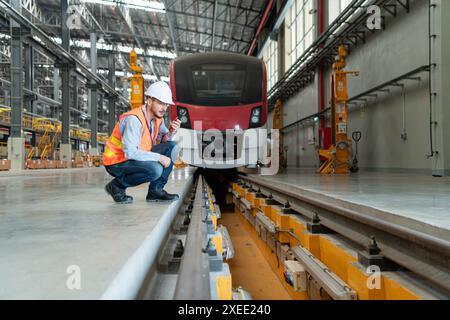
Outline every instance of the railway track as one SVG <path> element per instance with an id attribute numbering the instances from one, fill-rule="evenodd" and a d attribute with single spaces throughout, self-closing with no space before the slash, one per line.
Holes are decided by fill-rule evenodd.
<path id="1" fill-rule="evenodd" d="M 293 299 L 330 299 L 341 300 L 407 298 L 416 297 L 424 299 L 448 299 L 450 295 L 450 241 L 446 236 L 412 223 L 395 221 L 385 213 L 372 208 L 361 208 L 340 200 L 332 201 L 326 197 L 258 177 L 241 175 L 237 182 L 232 183 L 232 194 L 236 213 L 241 215 L 253 229 L 258 238 L 270 249 L 278 265 L 272 268 L 281 268 L 281 275 L 289 269 L 290 260 L 300 265 L 300 273 L 306 277 L 301 288 L 296 287 L 286 279 L 280 278 L 284 285 L 295 287 L 290 294 Z M 144 243 L 127 263 L 105 293 L 102 299 L 222 300 L 246 298 L 244 292 L 233 291 L 230 270 L 226 261 L 234 255 L 232 242 L 225 227 L 218 224 L 221 214 L 212 190 L 201 174 L 196 174 L 182 195 L 182 201 L 172 204 L 160 227 Z M 369 290 L 365 296 L 366 279 L 365 268 L 377 267 L 385 275 L 384 286 L 392 286 L 381 296 Z M 348 258 L 343 263 L 341 257 L 346 255 L 345 250 L 352 252 L 355 258 Z M 392 297 L 396 290 L 405 293 Z"/>
<path id="2" fill-rule="evenodd" d="M 290 214 L 296 215 L 307 222 L 309 232 L 316 234 L 336 234 L 352 242 L 358 250 L 358 262 L 366 268 L 376 264 L 383 271 L 406 270 L 423 279 L 426 287 L 435 289 L 446 298 L 450 297 L 450 240 L 449 235 L 441 230 L 430 228 L 426 228 L 406 219 L 393 218 L 390 214 L 371 208 L 354 205 L 337 199 L 332 201 L 327 197 L 305 190 L 267 180 L 256 176 L 239 175 L 238 186 L 244 193 L 233 192 L 234 197 L 239 199 L 238 205 L 244 206 L 243 210 L 249 210 L 253 206 L 241 195 L 250 192 L 270 203 L 279 206 L 281 210 Z M 293 236 L 292 230 L 284 230 Z"/>
<path id="3" fill-rule="evenodd" d="M 136 252 L 122 269 L 107 291 L 103 294 L 102 299 L 126 299 L 203 300 L 227 300 L 232 298 L 232 290 L 231 275 L 225 260 L 233 256 L 231 241 L 225 228 L 216 224 L 221 214 L 211 189 L 202 176 L 197 174 L 186 191 L 182 196 L 182 201 L 173 204 L 165 214 L 165 219 Z"/>

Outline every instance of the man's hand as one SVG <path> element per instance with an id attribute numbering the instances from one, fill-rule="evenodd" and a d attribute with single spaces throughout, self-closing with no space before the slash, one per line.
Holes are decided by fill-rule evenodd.
<path id="1" fill-rule="evenodd" d="M 170 131 L 172 135 L 174 135 L 180 127 L 181 125 L 181 121 L 177 118 L 173 121 L 172 121 L 169 127 L 169 131 Z"/>
<path id="2" fill-rule="evenodd" d="M 168 168 L 169 167 L 171 163 L 171 159 L 170 158 L 163 155 L 161 155 L 159 161 L 159 162 L 164 168 Z"/>

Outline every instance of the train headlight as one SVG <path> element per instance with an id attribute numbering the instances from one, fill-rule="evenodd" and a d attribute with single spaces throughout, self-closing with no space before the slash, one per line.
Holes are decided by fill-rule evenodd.
<path id="1" fill-rule="evenodd" d="M 261 107 L 257 107 L 252 110 L 250 120 L 250 128 L 254 128 L 262 126 L 261 125 L 261 114 L 262 112 Z"/>
<path id="2" fill-rule="evenodd" d="M 188 123 L 188 118 L 185 116 L 181 116 L 180 120 L 182 124 L 183 123 Z"/>
<path id="3" fill-rule="evenodd" d="M 181 128 L 191 129 L 191 126 L 189 118 L 189 114 L 187 109 L 182 107 L 177 107 L 177 114 L 178 118 L 181 122 Z"/>

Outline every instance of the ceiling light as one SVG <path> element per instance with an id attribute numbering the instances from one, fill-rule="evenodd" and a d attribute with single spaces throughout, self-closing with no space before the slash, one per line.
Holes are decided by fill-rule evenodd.
<path id="1" fill-rule="evenodd" d="M 113 45 L 106 43 L 97 43 L 97 49 L 100 50 L 113 51 L 117 51 L 123 53 L 128 53 L 134 49 L 139 56 L 144 54 L 148 56 L 155 57 L 165 58 L 171 60 L 176 58 L 177 56 L 176 54 L 171 52 L 152 49 L 148 49 L 144 51 L 142 48 L 134 48 L 130 46 L 126 46 L 118 45 L 114 48 Z M 70 46 L 72 47 L 83 48 L 87 49 L 91 47 L 91 42 L 84 40 L 70 40 Z M 61 44 L 61 38 L 52 37 L 52 39 L 56 44 Z"/>
<path id="2" fill-rule="evenodd" d="M 155 1 L 143 0 L 122 0 L 118 1 L 108 0 L 82 0 L 82 2 L 87 3 L 91 3 L 111 6 L 124 5 L 125 7 L 135 9 L 153 12 L 165 13 L 166 12 L 164 4 L 160 2 Z"/>
<path id="3" fill-rule="evenodd" d="M 155 80 L 155 81 L 159 79 L 154 75 L 143 74 L 143 78 L 146 80 Z"/>

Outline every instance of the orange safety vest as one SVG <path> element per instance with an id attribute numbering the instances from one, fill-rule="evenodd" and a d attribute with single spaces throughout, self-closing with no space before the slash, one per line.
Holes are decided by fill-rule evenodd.
<path id="1" fill-rule="evenodd" d="M 141 142 L 138 148 L 145 151 L 151 151 L 152 147 L 155 142 L 158 135 L 159 128 L 163 120 L 155 118 L 153 137 L 152 138 L 146 117 L 142 108 L 136 108 L 121 115 L 110 137 L 106 143 L 103 155 L 103 164 L 106 166 L 122 163 L 128 160 L 122 148 L 122 136 L 120 130 L 120 123 L 125 117 L 132 116 L 136 116 L 140 121 L 142 125 Z"/>

